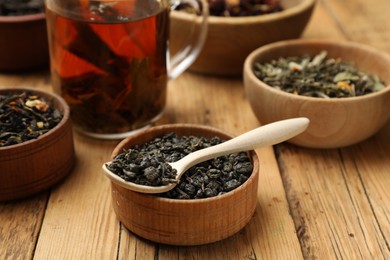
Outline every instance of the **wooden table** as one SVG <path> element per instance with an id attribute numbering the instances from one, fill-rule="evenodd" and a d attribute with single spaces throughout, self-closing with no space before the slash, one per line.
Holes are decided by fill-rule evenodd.
<path id="1" fill-rule="evenodd" d="M 246 227 L 234 236 L 219 242 L 203 246 L 179 247 L 156 244 L 137 237 L 123 227 L 116 218 L 111 206 L 109 182 L 100 170 L 101 164 L 107 160 L 117 142 L 111 141 L 102 141 L 86 138 L 75 133 L 77 164 L 70 176 L 47 192 L 23 200 L 0 204 L 0 259 L 219 259 L 390 259 L 390 121 L 378 134 L 366 141 L 347 148 L 328 150 L 315 150 L 284 144 L 257 150 L 261 161 L 261 170 L 256 213 Z M 214 126 L 233 134 L 239 134 L 260 125 L 252 112 L 244 93 L 241 79 L 211 77 L 188 72 L 170 82 L 168 104 L 165 115 L 158 123 L 194 123 Z M 310 22 L 302 37 L 307 38 L 325 38 L 337 40 L 349 40 L 367 44 L 390 53 L 390 3 L 386 0 L 321 0 L 318 4 Z M 0 87 L 15 86 L 30 86 L 51 91 L 48 70 L 38 73 L 18 75 L 0 74 Z"/>

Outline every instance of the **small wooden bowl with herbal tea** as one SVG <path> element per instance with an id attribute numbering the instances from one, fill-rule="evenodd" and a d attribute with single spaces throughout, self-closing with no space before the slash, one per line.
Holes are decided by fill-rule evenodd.
<path id="1" fill-rule="evenodd" d="M 158 194 L 147 194 L 133 191 L 126 188 L 111 179 L 111 187 L 112 205 L 119 221 L 132 232 L 146 239 L 159 243 L 175 245 L 199 245 L 218 241 L 233 235 L 244 227 L 250 220 L 255 211 L 257 199 L 258 173 L 259 163 L 256 153 L 253 151 L 241 152 L 219 157 L 193 166 L 182 176 L 178 185 L 170 191 Z M 194 151 L 220 143 L 232 137 L 217 129 L 204 126 L 182 124 L 157 126 L 140 132 L 123 140 L 113 151 L 109 169 L 120 177 L 130 181 L 146 185 L 159 185 L 163 182 L 169 181 L 169 174 L 157 177 L 153 172 L 153 168 L 159 167 L 159 161 L 175 161 Z M 140 170 L 147 179 L 137 177 Z"/>
<path id="2" fill-rule="evenodd" d="M 75 160 L 72 131 L 72 127 L 69 114 L 69 108 L 63 99 L 57 95 L 32 88 L 9 88 L 0 90 L 0 201 L 5 201 L 23 198 L 43 191 L 57 183 L 70 173 Z"/>
<path id="3" fill-rule="evenodd" d="M 247 57 L 244 67 L 244 80 L 245 90 L 253 110 L 261 124 L 294 117 L 306 117 L 310 119 L 310 125 L 305 133 L 293 138 L 289 142 L 306 147 L 317 148 L 337 148 L 352 145 L 362 141 L 372 136 L 382 128 L 390 118 L 390 72 L 390 56 L 386 53 L 369 46 L 356 43 L 321 40 L 307 40 L 301 39 L 274 43 L 261 47 L 254 51 Z"/>
<path id="4" fill-rule="evenodd" d="M 48 67 L 49 61 L 49 53 L 45 14 L 44 11 L 44 0 L 10 0 L 6 1 L 0 1 L 0 72 L 21 72 L 44 68 Z"/>
<path id="5" fill-rule="evenodd" d="M 288 39 L 298 38 L 301 34 L 310 20 L 316 1 L 314 0 L 291 0 L 261 1 L 261 3 L 245 0 L 231 0 L 213 1 L 207 0 L 209 6 L 208 31 L 204 45 L 198 57 L 190 68 L 191 71 L 208 74 L 227 76 L 238 76 L 242 75 L 242 67 L 246 57 L 254 50 L 260 46 L 273 42 Z M 178 6 L 179 11 L 172 12 L 171 33 L 170 45 L 172 50 L 179 49 L 186 37 L 193 28 L 194 19 L 187 13 L 192 11 L 185 6 Z"/>

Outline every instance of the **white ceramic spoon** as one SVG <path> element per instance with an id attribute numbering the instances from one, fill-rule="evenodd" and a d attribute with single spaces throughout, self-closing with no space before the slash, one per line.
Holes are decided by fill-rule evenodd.
<path id="1" fill-rule="evenodd" d="M 178 181 L 187 169 L 201 162 L 227 154 L 250 150 L 279 143 L 289 139 L 303 132 L 308 127 L 309 119 L 303 117 L 301 118 L 296 118 L 279 121 L 257 128 L 217 145 L 202 149 L 187 155 L 178 161 L 169 164 L 178 171 L 176 178 Z M 109 170 L 106 166 L 109 162 L 102 165 L 106 175 L 115 183 L 127 189 L 144 193 L 162 193 L 173 189 L 177 184 L 176 182 L 161 186 L 151 186 L 141 185 L 131 182 L 126 181 Z"/>

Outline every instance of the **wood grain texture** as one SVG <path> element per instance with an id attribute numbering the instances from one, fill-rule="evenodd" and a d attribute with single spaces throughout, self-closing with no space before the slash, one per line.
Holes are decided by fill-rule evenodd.
<path id="1" fill-rule="evenodd" d="M 335 259 L 339 258 L 358 259 L 386 259 L 390 258 L 389 235 L 389 194 L 388 190 L 389 184 L 388 174 L 389 170 L 389 137 L 389 122 L 376 136 L 360 144 L 338 150 L 317 150 L 303 149 L 289 145 L 277 145 L 277 156 L 291 211 L 296 226 L 297 234 L 301 244 L 304 257 L 308 259 Z M 316 32 L 320 38 L 331 34 L 342 41 L 348 39 L 378 47 L 385 43 L 377 38 L 385 39 L 390 31 L 378 31 L 375 40 L 368 40 L 364 34 L 375 34 L 368 26 L 384 18 L 372 18 L 377 15 L 381 15 L 382 11 L 372 9 L 372 5 L 385 6 L 384 2 L 372 4 L 361 1 L 321 1 L 330 12 L 328 17 L 322 11 L 317 13 L 324 24 L 332 24 L 332 19 L 337 26 L 322 27 Z M 325 31 L 339 27 L 341 34 Z M 363 11 L 352 11 L 356 8 Z"/>
<path id="2" fill-rule="evenodd" d="M 390 171 L 387 167 L 373 165 L 374 160 L 370 160 L 369 170 L 363 165 L 359 165 L 361 160 L 378 158 L 378 162 L 386 161 L 381 150 L 366 154 L 360 149 L 372 140 L 356 146 L 340 151 L 336 150 L 321 151 L 309 150 L 296 151 L 300 148 L 284 145 L 279 146 L 279 161 L 292 212 L 305 256 L 309 258 L 320 258 L 331 255 L 340 258 L 347 256 L 356 259 L 373 259 L 386 258 L 390 256 L 389 251 L 388 235 L 389 220 L 386 216 L 390 213 L 386 203 L 390 197 L 386 188 L 389 182 L 382 176 Z M 304 163 L 309 157 L 313 163 L 308 164 Z"/>
<path id="3" fill-rule="evenodd" d="M 76 150 L 77 163 L 73 172 L 62 184 L 52 191 L 45 214 L 39 238 L 34 255 L 36 259 L 113 259 L 117 253 L 119 236 L 119 224 L 116 220 L 115 216 L 111 209 L 111 200 L 109 194 L 109 183 L 102 173 L 101 168 L 102 163 L 107 161 L 116 142 L 103 141 L 99 141 L 75 134 Z"/>
<path id="4" fill-rule="evenodd" d="M 49 192 L 44 192 L 42 193 L 23 200 L 10 202 L 4 202 L 0 203 L 0 259 L 32 259 L 35 247 L 39 234 L 47 202 L 49 196 Z"/>
<path id="5" fill-rule="evenodd" d="M 390 259 L 389 201 L 390 171 L 390 122 L 378 134 L 363 143 L 338 150 L 310 150 L 287 144 L 277 145 L 276 158 L 272 147 L 259 149 L 260 168 L 258 198 L 256 212 L 247 226 L 234 236 L 219 242 L 201 246 L 179 247 L 160 245 L 137 237 L 122 226 L 113 213 L 109 196 L 109 182 L 102 173 L 100 167 L 109 157 L 116 143 L 99 141 L 75 135 L 77 163 L 73 172 L 66 180 L 53 188 L 50 193 L 46 193 L 13 203 L 0 203 L 0 259 L 210 259 Z M 243 90 L 241 78 L 224 78 L 210 77 L 193 73 L 186 73 L 170 83 L 168 91 L 168 103 L 165 114 L 158 123 L 198 123 L 216 127 L 233 135 L 237 135 L 260 125 L 252 112 Z M 388 51 L 389 33 L 386 12 L 382 11 L 389 7 L 387 0 L 368 1 L 358 0 L 320 0 L 304 33 L 303 38 L 328 38 L 344 40 L 350 39 Z M 0 87 L 15 86 L 30 86 L 51 91 L 48 71 L 20 75 L 0 74 Z"/>
<path id="6" fill-rule="evenodd" d="M 330 14 L 345 38 L 354 41 L 367 44 L 390 53 L 390 45 L 388 44 L 390 41 L 390 24 L 388 21 L 390 10 L 390 5 L 388 1 L 384 0 L 377 0 L 368 3 L 364 0 L 348 1 L 326 0 L 321 0 L 324 4 L 326 11 Z"/>

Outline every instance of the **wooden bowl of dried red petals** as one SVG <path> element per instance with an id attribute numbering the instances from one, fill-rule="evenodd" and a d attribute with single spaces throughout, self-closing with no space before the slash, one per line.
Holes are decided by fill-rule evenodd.
<path id="1" fill-rule="evenodd" d="M 198 57 L 190 68 L 191 71 L 207 74 L 226 76 L 239 76 L 242 74 L 243 64 L 248 54 L 252 51 L 260 46 L 273 42 L 288 39 L 298 38 L 306 27 L 309 21 L 316 2 L 315 0 L 286 0 L 264 1 L 244 1 L 232 0 L 212 1 L 208 0 L 209 6 L 208 31 L 204 45 Z M 179 49 L 187 35 L 194 29 L 192 16 L 187 14 L 191 10 L 182 10 L 172 12 L 171 27 L 171 39 L 170 43 L 172 51 Z"/>
<path id="2" fill-rule="evenodd" d="M 9 88 L 0 90 L 0 170 L 0 201 L 5 201 L 19 199 L 44 191 L 61 180 L 70 173 L 75 161 L 72 128 L 69 113 L 69 108 L 63 99 L 55 94 L 30 88 Z"/>
<path id="3" fill-rule="evenodd" d="M 127 228 L 134 233 L 146 239 L 160 243 L 174 245 L 200 245 L 218 241 L 233 235 L 243 228 L 250 220 L 256 210 L 257 198 L 259 161 L 255 151 L 244 151 L 239 153 L 216 158 L 196 165 L 189 169 L 182 177 L 179 184 L 172 190 L 161 194 L 144 194 L 129 190 L 111 181 L 112 206 L 119 220 Z M 136 182 L 135 175 L 139 176 L 144 170 L 153 168 L 161 158 L 165 161 L 174 161 L 192 151 L 216 144 L 232 137 L 217 129 L 204 126 L 184 124 L 174 124 L 158 126 L 145 130 L 122 141 L 113 151 L 110 165 L 117 169 L 109 169 L 125 180 Z"/>

